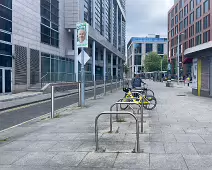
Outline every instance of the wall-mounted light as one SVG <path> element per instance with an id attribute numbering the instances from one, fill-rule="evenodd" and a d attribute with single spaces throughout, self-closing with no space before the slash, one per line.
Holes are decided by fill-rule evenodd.
<path id="1" fill-rule="evenodd" d="M 71 32 L 71 29 L 68 29 L 68 32 Z"/>

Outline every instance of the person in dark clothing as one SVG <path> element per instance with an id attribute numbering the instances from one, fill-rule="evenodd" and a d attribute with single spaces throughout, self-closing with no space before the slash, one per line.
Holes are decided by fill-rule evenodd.
<path id="1" fill-rule="evenodd" d="M 143 82 L 143 81 L 139 76 L 139 74 L 136 74 L 135 78 L 132 79 L 132 88 L 136 88 L 141 87 L 141 83 L 145 84 L 145 82 Z"/>

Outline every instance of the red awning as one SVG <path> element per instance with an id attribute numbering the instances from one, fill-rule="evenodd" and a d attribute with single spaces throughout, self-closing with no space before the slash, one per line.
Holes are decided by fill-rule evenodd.
<path id="1" fill-rule="evenodd" d="M 183 64 L 187 64 L 192 63 L 193 59 L 194 58 L 186 58 L 183 60 Z"/>

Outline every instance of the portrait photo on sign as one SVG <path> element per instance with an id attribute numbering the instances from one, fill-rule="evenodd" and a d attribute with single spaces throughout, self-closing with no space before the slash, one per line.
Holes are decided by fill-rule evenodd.
<path id="1" fill-rule="evenodd" d="M 85 49 L 88 45 L 88 27 L 86 23 L 79 23 L 81 24 L 77 24 L 77 46 L 80 47 L 85 47 Z"/>

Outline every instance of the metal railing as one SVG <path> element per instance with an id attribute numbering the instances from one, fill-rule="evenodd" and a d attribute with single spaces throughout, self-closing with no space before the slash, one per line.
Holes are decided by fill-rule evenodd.
<path id="1" fill-rule="evenodd" d="M 95 137 L 96 147 L 96 151 L 100 150 L 99 149 L 98 133 L 98 120 L 101 115 L 116 115 L 117 113 L 119 114 L 130 115 L 135 119 L 136 123 L 136 142 L 137 140 L 136 145 L 137 143 L 136 148 L 137 153 L 141 152 L 140 151 L 139 138 L 139 125 L 138 120 L 134 114 L 130 112 L 122 111 L 105 111 L 107 112 L 103 112 L 96 116 L 95 121 Z"/>

